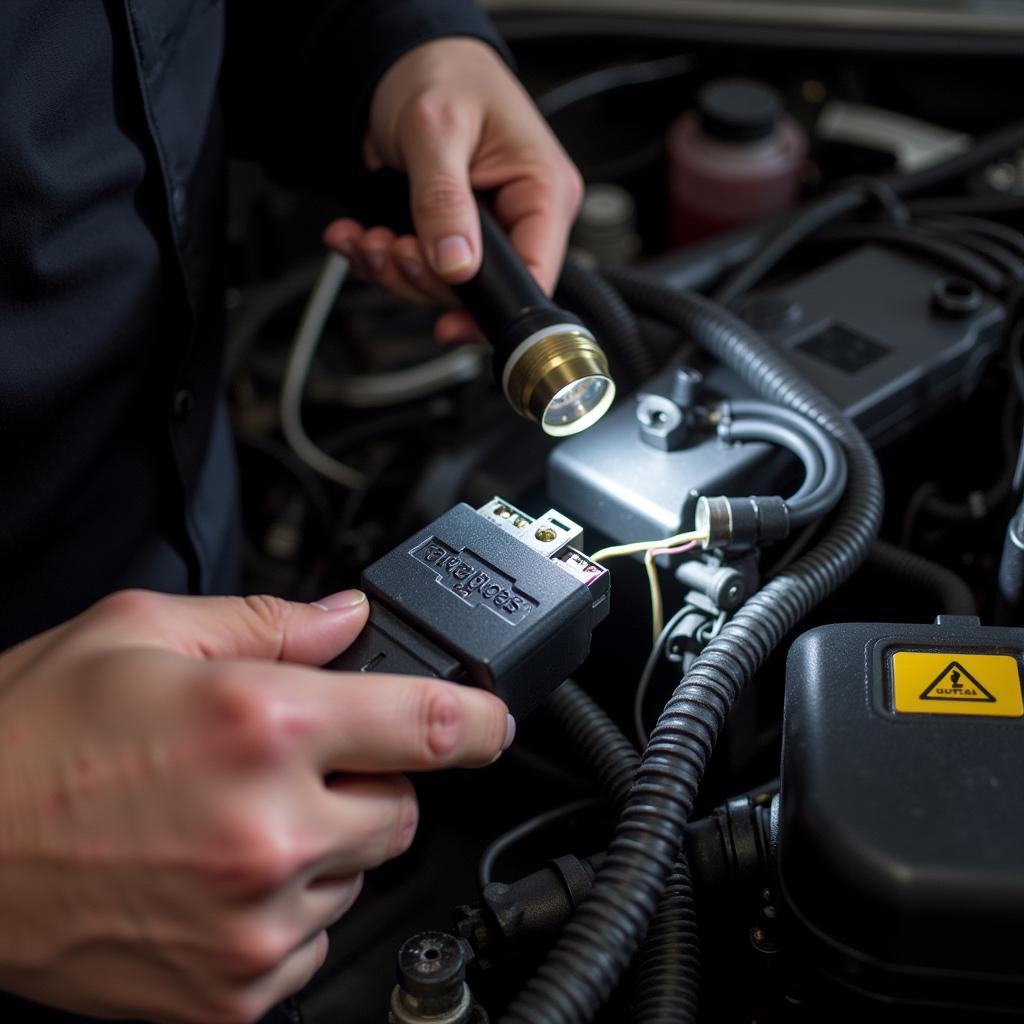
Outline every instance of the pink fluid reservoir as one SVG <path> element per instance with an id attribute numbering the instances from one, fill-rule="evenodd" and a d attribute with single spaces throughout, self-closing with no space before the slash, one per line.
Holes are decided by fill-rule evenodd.
<path id="1" fill-rule="evenodd" d="M 671 237 L 676 246 L 692 242 L 741 224 L 767 217 L 791 205 L 798 196 L 807 146 L 803 129 L 785 113 L 780 96 L 770 86 L 752 79 L 730 78 L 709 81 L 698 93 L 696 105 L 672 123 L 667 136 Z"/>

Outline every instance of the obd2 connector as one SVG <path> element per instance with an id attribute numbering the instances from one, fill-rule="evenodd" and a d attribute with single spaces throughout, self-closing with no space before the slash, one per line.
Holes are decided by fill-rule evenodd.
<path id="1" fill-rule="evenodd" d="M 435 677 L 482 687 L 501 697 L 517 719 L 528 713 L 583 663 L 589 653 L 592 631 L 609 613 L 610 573 L 571 545 L 580 541 L 582 528 L 553 510 L 536 520 L 497 496 L 478 509 L 460 503 L 367 568 L 360 582 L 371 603 L 368 624 L 354 644 L 328 667 L 335 670 L 387 672 Z"/>

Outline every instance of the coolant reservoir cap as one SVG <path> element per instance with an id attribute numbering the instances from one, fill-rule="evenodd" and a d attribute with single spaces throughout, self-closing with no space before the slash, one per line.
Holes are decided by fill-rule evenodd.
<path id="1" fill-rule="evenodd" d="M 696 105 L 702 128 L 707 135 L 729 142 L 754 142 L 770 137 L 775 130 L 783 114 L 782 97 L 770 86 L 755 79 L 741 77 L 718 78 L 704 85 L 697 94 Z"/>

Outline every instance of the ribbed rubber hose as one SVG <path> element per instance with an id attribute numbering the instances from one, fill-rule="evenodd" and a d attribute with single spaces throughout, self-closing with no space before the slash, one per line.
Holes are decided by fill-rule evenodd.
<path id="1" fill-rule="evenodd" d="M 682 845 L 637 959 L 630 1015 L 631 1024 L 692 1024 L 697 1018 L 700 977 L 700 947 L 694 897 L 685 849 Z M 576 752 L 597 778 L 618 810 L 624 807 L 640 764 L 640 758 L 627 738 L 602 708 L 575 682 L 568 680 L 548 698 L 545 707 Z"/>
<path id="2" fill-rule="evenodd" d="M 910 585 L 928 593 L 936 600 L 936 613 L 971 616 L 977 615 L 977 604 L 973 593 L 961 577 L 946 567 L 897 546 L 881 540 L 876 540 L 868 556 L 867 565 L 884 573 L 901 578 Z"/>
<path id="3" fill-rule="evenodd" d="M 640 758 L 632 744 L 605 711 L 576 683 L 570 679 L 557 688 L 546 700 L 544 706 L 545 711 L 558 727 L 577 755 L 594 776 L 614 807 L 620 810 L 624 807 L 640 764 Z"/>
<path id="4" fill-rule="evenodd" d="M 557 298 L 568 310 L 577 314 L 588 325 L 611 358 L 617 361 L 630 379 L 624 382 L 627 386 L 636 386 L 651 377 L 658 367 L 653 354 L 643 338 L 637 318 L 618 292 L 601 277 L 588 270 L 571 257 L 567 257 L 556 291 Z"/>
<path id="5" fill-rule="evenodd" d="M 631 1024 L 695 1024 L 698 1017 L 700 985 L 700 951 L 696 904 L 687 858 L 683 856 L 677 857 L 638 955 L 632 983 L 633 995 L 630 1011 Z"/>
<path id="6" fill-rule="evenodd" d="M 700 781 L 726 717 L 741 690 L 786 635 L 816 605 L 843 582 L 862 564 L 879 529 L 883 500 L 882 482 L 872 450 L 854 426 L 826 396 L 804 379 L 745 324 L 714 303 L 694 293 L 677 293 L 632 274 L 618 273 L 613 280 L 634 309 L 667 321 L 684 331 L 749 384 L 757 394 L 811 417 L 835 438 L 846 451 L 850 483 L 829 530 L 813 549 L 754 594 L 696 659 L 670 699 L 653 732 L 634 785 L 591 894 L 565 928 L 559 940 L 502 1020 L 508 1024 L 589 1024 L 631 963 L 650 925 L 673 868 Z"/>

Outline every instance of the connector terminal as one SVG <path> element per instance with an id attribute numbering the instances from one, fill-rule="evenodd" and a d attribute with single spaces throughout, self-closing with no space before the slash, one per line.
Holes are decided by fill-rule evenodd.
<path id="1" fill-rule="evenodd" d="M 566 548 L 553 559 L 554 563 L 588 586 L 593 586 L 608 574 L 608 568 L 592 560 L 585 555 L 573 548 Z"/>
<path id="2" fill-rule="evenodd" d="M 535 550 L 549 557 L 555 557 L 564 549 L 580 540 L 583 532 L 582 527 L 552 509 L 536 520 L 497 496 L 476 510 L 482 515 Z"/>
<path id="3" fill-rule="evenodd" d="M 551 508 L 536 520 L 496 495 L 476 511 L 528 546 L 551 559 L 553 563 L 587 586 L 594 586 L 595 590 L 607 591 L 607 569 L 570 545 L 582 542 L 583 527 Z M 605 587 L 597 586 L 604 581 Z"/>

